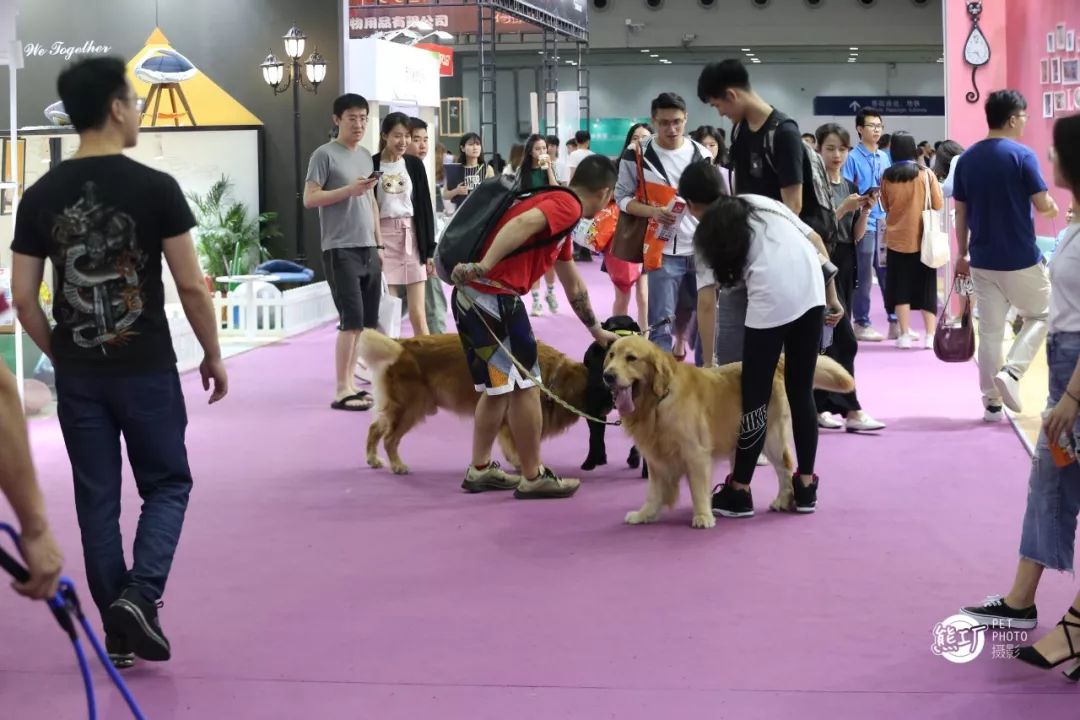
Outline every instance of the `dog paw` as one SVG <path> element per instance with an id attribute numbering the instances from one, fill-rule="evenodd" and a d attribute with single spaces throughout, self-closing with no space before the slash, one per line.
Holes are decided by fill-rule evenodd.
<path id="1" fill-rule="evenodd" d="M 716 523 L 715 517 L 711 513 L 707 514 L 694 514 L 691 525 L 694 529 L 709 529 L 714 527 Z"/>
<path id="2" fill-rule="evenodd" d="M 794 496 L 793 492 L 789 491 L 780 494 L 774 499 L 770 505 L 770 510 L 780 512 L 795 512 L 795 507 Z"/>
<path id="3" fill-rule="evenodd" d="M 369 456 L 367 459 L 367 463 L 370 468 L 378 469 L 384 467 L 384 463 L 379 457 L 375 456 Z"/>
<path id="4" fill-rule="evenodd" d="M 630 525 L 647 524 L 655 522 L 657 518 L 656 514 L 651 515 L 643 513 L 640 511 L 630 511 L 625 517 L 625 523 Z"/>
<path id="5" fill-rule="evenodd" d="M 410 473 L 410 467 L 403 463 L 396 463 L 391 465 L 391 469 L 394 474 L 399 475 L 406 475 Z"/>

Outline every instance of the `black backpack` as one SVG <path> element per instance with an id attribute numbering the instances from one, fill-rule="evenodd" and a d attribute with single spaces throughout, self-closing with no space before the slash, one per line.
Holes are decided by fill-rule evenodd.
<path id="1" fill-rule="evenodd" d="M 837 243 L 839 232 L 839 225 L 833 205 L 827 174 L 823 161 L 819 154 L 801 141 L 803 156 L 803 195 L 802 210 L 798 216 L 821 237 L 827 248 L 831 251 Z M 776 110 L 763 128 L 766 132 L 764 143 L 764 159 L 776 173 L 773 142 L 776 131 L 783 123 L 793 123 L 798 133 L 798 127 L 795 120 Z M 733 145 L 737 140 L 740 124 L 734 128 L 732 138 Z"/>
<path id="2" fill-rule="evenodd" d="M 551 192 L 567 193 L 579 201 L 572 191 L 562 187 L 550 186 L 521 190 L 518 177 L 501 175 L 484 181 L 471 192 L 452 217 L 435 249 L 434 262 L 438 276 L 445 283 L 452 284 L 451 275 L 455 266 L 461 263 L 478 262 L 485 242 L 508 210 L 521 199 Z M 511 253 L 507 257 L 558 242 L 572 233 L 573 227 L 564 233 L 523 245 Z"/>

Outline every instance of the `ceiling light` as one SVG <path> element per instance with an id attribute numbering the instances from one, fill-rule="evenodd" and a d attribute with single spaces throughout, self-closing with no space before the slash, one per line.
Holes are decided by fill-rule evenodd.
<path id="1" fill-rule="evenodd" d="M 650 54 L 650 58 L 657 58 L 660 56 L 657 54 Z"/>
<path id="2" fill-rule="evenodd" d="M 849 50 L 854 50 L 852 51 L 859 50 L 859 47 L 850 47 Z"/>
<path id="3" fill-rule="evenodd" d="M 752 58 L 752 63 L 756 64 L 760 64 L 762 62 L 760 59 L 754 58 L 753 60 Z"/>
<path id="4" fill-rule="evenodd" d="M 741 48 L 741 51 L 746 52 L 752 51 L 751 50 L 751 48 Z"/>
<path id="5" fill-rule="evenodd" d="M 748 52 L 745 54 L 749 57 L 754 57 L 755 55 L 756 54 L 752 52 Z"/>
<path id="6" fill-rule="evenodd" d="M 650 49 L 641 49 L 640 52 L 643 53 L 649 53 L 651 52 Z"/>
<path id="7" fill-rule="evenodd" d="M 850 63 L 856 63 L 857 61 L 857 59 L 853 58 L 849 58 L 848 61 Z"/>

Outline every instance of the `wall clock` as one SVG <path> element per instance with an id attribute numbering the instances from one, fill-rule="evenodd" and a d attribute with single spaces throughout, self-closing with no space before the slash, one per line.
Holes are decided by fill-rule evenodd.
<path id="1" fill-rule="evenodd" d="M 989 62 L 991 53 L 988 42 L 979 25 L 979 18 L 981 14 L 983 4 L 981 0 L 972 0 L 967 3 L 967 12 L 971 18 L 972 26 L 964 47 L 964 61 L 972 67 L 972 90 L 966 93 L 965 98 L 970 103 L 977 103 L 981 96 L 976 80 L 976 75 L 978 68 L 985 65 Z"/>

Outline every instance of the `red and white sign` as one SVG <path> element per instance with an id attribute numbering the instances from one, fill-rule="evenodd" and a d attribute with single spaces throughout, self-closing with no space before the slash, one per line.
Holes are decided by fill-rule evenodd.
<path id="1" fill-rule="evenodd" d="M 435 54 L 439 60 L 440 76 L 445 77 L 450 77 L 454 76 L 453 48 L 432 43 L 418 43 L 416 47 L 428 50 Z"/>

